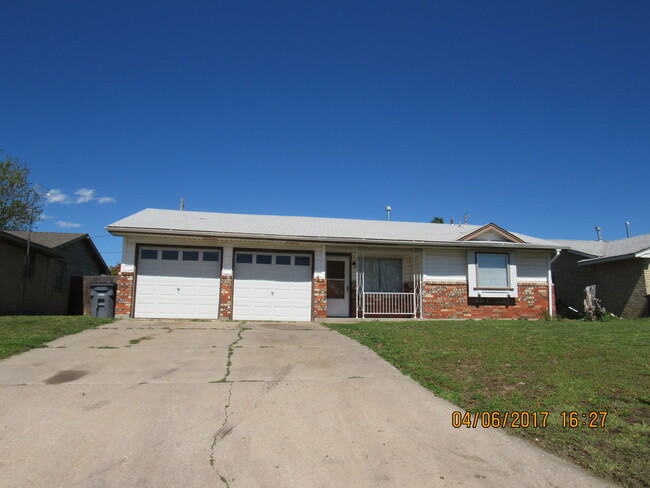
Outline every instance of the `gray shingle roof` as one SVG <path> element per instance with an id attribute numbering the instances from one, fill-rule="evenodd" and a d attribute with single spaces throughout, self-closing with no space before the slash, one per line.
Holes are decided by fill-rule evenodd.
<path id="1" fill-rule="evenodd" d="M 650 234 L 646 234 L 612 241 L 593 241 L 571 240 L 554 240 L 554 241 L 579 252 L 593 256 L 595 258 L 611 258 L 630 255 L 649 249 L 650 249 Z"/>
<path id="2" fill-rule="evenodd" d="M 211 235 L 223 237 L 274 238 L 332 241 L 389 242 L 416 243 L 428 244 L 457 242 L 459 238 L 483 227 L 475 225 L 435 224 L 392 221 L 378 221 L 332 218 L 233 214 L 154 209 L 146 209 L 110 225 L 106 228 L 110 233 L 137 232 L 170 233 Z M 521 247 L 539 247 L 550 248 L 561 247 L 552 242 L 514 233 L 526 243 Z"/>
<path id="3" fill-rule="evenodd" d="M 84 233 L 68 233 L 46 232 L 31 232 L 31 241 L 46 247 L 53 248 L 53 249 L 84 237 L 88 235 Z M 28 238 L 29 232 L 27 231 L 4 231 L 25 240 Z"/>

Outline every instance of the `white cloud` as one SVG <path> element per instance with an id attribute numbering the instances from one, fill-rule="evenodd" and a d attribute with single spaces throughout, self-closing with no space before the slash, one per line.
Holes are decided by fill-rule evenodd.
<path id="1" fill-rule="evenodd" d="M 56 189 L 52 189 L 47 193 L 46 197 L 47 199 L 47 203 L 70 203 L 69 197 L 60 190 Z"/>
<path id="2" fill-rule="evenodd" d="M 45 214 L 41 214 L 39 217 L 39 220 L 43 221 L 44 220 L 49 220 L 55 218 L 53 217 Z"/>
<path id="3" fill-rule="evenodd" d="M 71 198 L 60 190 L 56 189 L 50 190 L 46 196 L 47 200 L 47 203 L 51 203 L 72 204 L 70 203 L 81 204 L 93 201 L 100 204 L 114 203 L 117 200 L 112 197 L 107 196 L 97 197 L 95 189 L 87 188 L 81 188 L 74 192 L 75 198 Z"/>
<path id="4" fill-rule="evenodd" d="M 56 224 L 58 227 L 65 228 L 75 228 L 82 227 L 82 224 L 65 221 L 57 221 Z"/>
<path id="5" fill-rule="evenodd" d="M 95 189 L 81 188 L 74 193 L 77 195 L 76 203 L 78 204 L 85 203 L 91 201 L 95 199 Z"/>

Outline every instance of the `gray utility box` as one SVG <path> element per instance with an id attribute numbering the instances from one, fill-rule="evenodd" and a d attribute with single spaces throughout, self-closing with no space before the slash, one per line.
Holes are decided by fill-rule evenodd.
<path id="1" fill-rule="evenodd" d="M 90 283 L 90 297 L 91 317 L 108 318 L 114 318 L 116 283 Z"/>

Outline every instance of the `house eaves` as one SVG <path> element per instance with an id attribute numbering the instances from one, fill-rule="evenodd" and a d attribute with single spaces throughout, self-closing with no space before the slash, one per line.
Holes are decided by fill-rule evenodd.
<path id="1" fill-rule="evenodd" d="M 594 264 L 598 264 L 607 262 L 611 262 L 629 259 L 642 258 L 650 258 L 650 249 L 646 249 L 635 253 L 631 253 L 613 256 L 608 256 L 596 257 L 582 260 L 577 263 L 580 266 L 585 266 Z"/>
<path id="2" fill-rule="evenodd" d="M 429 247 L 450 247 L 473 248 L 479 247 L 521 249 L 556 250 L 563 247 L 551 242 L 544 244 L 538 244 L 522 242 L 482 241 L 432 241 L 403 239 L 399 240 L 393 239 L 311 236 L 284 235 L 257 233 L 239 233 L 208 231 L 190 231 L 174 229 L 125 227 L 110 226 L 106 229 L 112 234 L 117 236 L 144 235 L 153 235 L 196 237 L 241 240 L 267 240 L 295 242 L 364 245 L 383 245 Z"/>

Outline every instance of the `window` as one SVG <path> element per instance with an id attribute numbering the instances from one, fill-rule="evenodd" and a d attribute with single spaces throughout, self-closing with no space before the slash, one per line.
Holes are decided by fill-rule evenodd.
<path id="1" fill-rule="evenodd" d="M 276 264 L 281 265 L 290 265 L 291 263 L 291 256 L 283 255 L 277 255 L 276 258 Z"/>
<path id="2" fill-rule="evenodd" d="M 307 256 L 295 256 L 295 260 L 294 262 L 296 266 L 309 266 L 310 264 L 310 258 Z"/>
<path id="3" fill-rule="evenodd" d="M 55 290 L 63 290 L 65 287 L 66 263 L 62 262 L 57 262 L 55 266 Z"/>
<path id="4" fill-rule="evenodd" d="M 204 251 L 203 254 L 203 261 L 219 261 L 219 252 L 209 251 Z"/>
<path id="5" fill-rule="evenodd" d="M 185 261 L 198 261 L 199 259 L 199 252 L 197 251 L 183 251 L 182 259 Z"/>
<path id="6" fill-rule="evenodd" d="M 142 249 L 140 257 L 143 259 L 157 259 L 158 254 L 158 250 L 148 249 Z"/>
<path id="7" fill-rule="evenodd" d="M 244 253 L 238 253 L 237 255 L 236 262 L 239 263 L 252 263 L 253 261 L 253 256 L 252 254 Z"/>
<path id="8" fill-rule="evenodd" d="M 468 264 L 467 276 L 469 297 L 486 298 L 514 298 L 518 297 L 517 274 L 517 259 L 516 252 L 480 252 L 469 250 L 467 254 Z"/>
<path id="9" fill-rule="evenodd" d="M 477 283 L 477 288 L 487 288 L 498 289 L 509 288 L 508 263 L 508 254 L 502 253 L 476 253 L 476 261 Z"/>
<path id="10" fill-rule="evenodd" d="M 178 251 L 174 250 L 162 250 L 162 259 L 165 260 L 178 260 Z"/>
<path id="11" fill-rule="evenodd" d="M 269 255 L 258 254 L 256 257 L 256 263 L 259 264 L 272 264 L 272 257 L 273 256 Z"/>
<path id="12" fill-rule="evenodd" d="M 401 259 L 389 258 L 364 258 L 364 277 L 365 283 L 364 290 L 367 292 L 402 292 L 402 264 Z"/>

